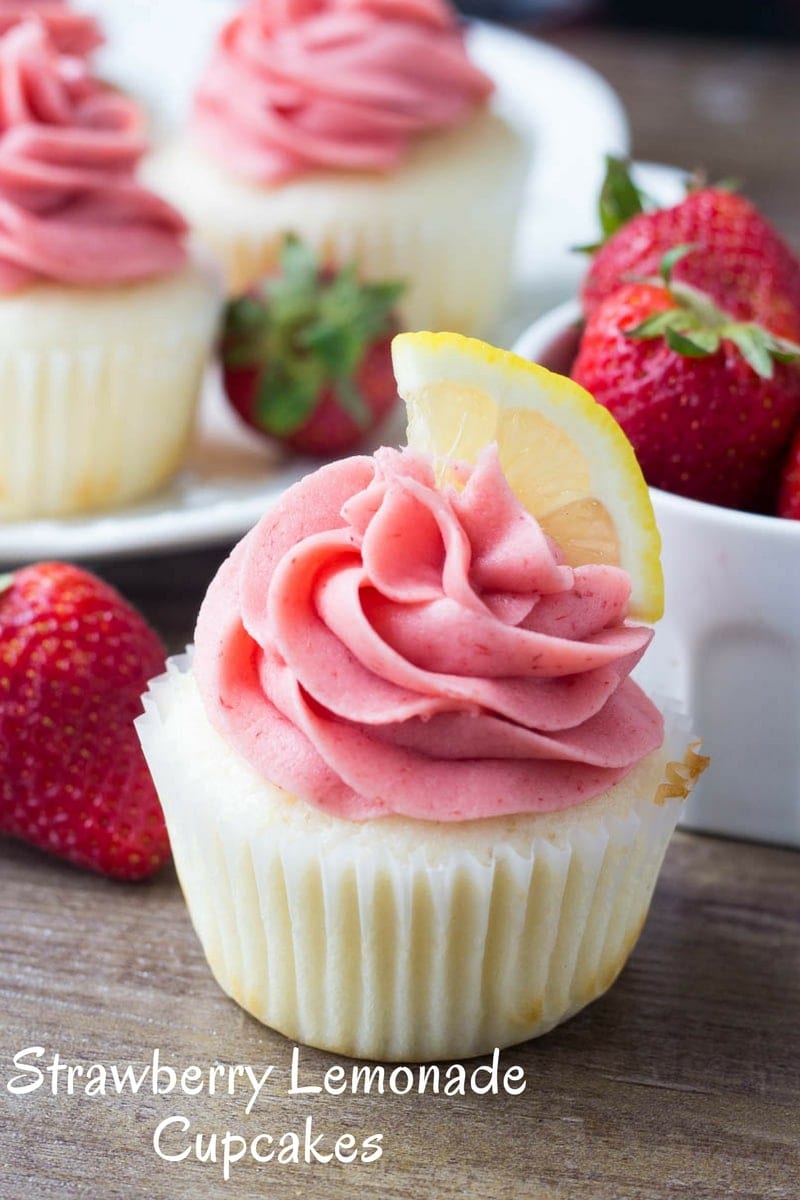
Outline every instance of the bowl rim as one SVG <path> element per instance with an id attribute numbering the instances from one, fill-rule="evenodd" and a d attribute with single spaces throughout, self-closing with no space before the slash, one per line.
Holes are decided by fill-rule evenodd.
<path id="1" fill-rule="evenodd" d="M 649 487 L 653 500 L 663 509 L 671 511 L 678 515 L 718 523 L 724 527 L 770 534 L 780 541 L 797 542 L 800 538 L 800 522 L 775 515 L 754 513 L 724 507 L 678 495 L 653 487 Z M 579 299 L 575 297 L 560 303 L 542 313 L 520 333 L 512 348 L 513 352 L 529 360 L 538 362 L 552 340 L 581 323 L 582 315 Z"/>

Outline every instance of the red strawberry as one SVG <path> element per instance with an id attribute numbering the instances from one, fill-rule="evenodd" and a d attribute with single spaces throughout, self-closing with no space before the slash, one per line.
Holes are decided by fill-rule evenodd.
<path id="1" fill-rule="evenodd" d="M 223 378 L 229 401 L 248 425 L 295 450 L 319 456 L 339 455 L 354 449 L 397 403 L 397 391 L 391 364 L 390 342 L 398 327 L 392 312 L 403 287 L 398 283 L 360 284 L 352 265 L 338 272 L 320 268 L 312 251 L 292 237 L 285 242 L 280 274 L 266 280 L 259 290 L 229 304 L 222 341 Z"/>
<path id="2" fill-rule="evenodd" d="M 608 238 L 595 254 L 582 287 L 583 308 L 587 318 L 622 283 L 654 275 L 665 252 L 681 243 L 694 247 L 676 267 L 673 278 L 702 290 L 735 319 L 755 322 L 779 336 L 800 340 L 800 259 L 750 202 L 736 193 L 717 187 L 704 187 L 692 191 L 675 207 L 643 212 L 645 202 L 632 183 L 622 162 L 611 158 L 601 200 L 601 223 Z"/>
<path id="3" fill-rule="evenodd" d="M 753 325 L 732 321 L 701 294 L 666 281 L 663 285 L 643 283 L 621 286 L 601 304 L 587 324 L 572 371 L 573 377 L 610 410 L 630 438 L 648 483 L 659 488 L 720 505 L 746 507 L 756 504 L 776 470 L 778 459 L 800 414 L 800 368 L 791 360 L 800 348 Z"/>
<path id="4" fill-rule="evenodd" d="M 789 453 L 783 466 L 777 506 L 777 514 L 782 517 L 796 520 L 800 520 L 800 427 L 796 433 L 790 447 Z"/>
<path id="5" fill-rule="evenodd" d="M 155 872 L 169 856 L 169 844 L 161 810 L 133 725 L 147 681 L 165 668 L 165 652 L 156 634 L 113 588 L 81 569 L 62 563 L 42 563 L 22 569 L 0 581 L 0 832 L 10 834 L 79 865 L 119 879 L 141 879 Z"/>

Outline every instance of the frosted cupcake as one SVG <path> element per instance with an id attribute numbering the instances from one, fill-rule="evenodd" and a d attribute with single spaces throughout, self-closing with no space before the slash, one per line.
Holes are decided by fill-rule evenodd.
<path id="1" fill-rule="evenodd" d="M 65 0 L 0 0 L 0 37 L 12 27 L 33 16 L 37 17 L 46 27 L 48 33 L 59 52 L 77 56 L 85 56 L 102 44 L 103 36 L 95 19 L 88 14 L 74 11 Z"/>
<path id="2" fill-rule="evenodd" d="M 219 290 L 208 271 L 189 261 L 185 246 L 186 222 L 171 206 L 136 182 L 135 169 L 145 149 L 140 112 L 132 101 L 93 79 L 80 58 L 59 55 L 43 24 L 31 20 L 0 38 L 0 519 L 69 514 L 125 503 L 156 489 L 178 467 L 186 445 L 219 308 Z"/>
<path id="3" fill-rule="evenodd" d="M 642 928 L 662 858 L 683 801 L 703 763 L 688 742 L 685 719 L 659 710 L 629 677 L 653 634 L 627 618 L 632 581 L 621 567 L 593 564 L 573 567 L 516 499 L 490 446 L 472 467 L 458 467 L 459 487 L 437 487 L 431 460 L 413 452 L 388 450 L 331 464 L 298 483 L 237 547 L 210 586 L 197 623 L 195 651 L 152 684 L 139 734 L 163 803 L 176 863 L 195 926 L 217 981 L 247 1010 L 288 1037 L 340 1053 L 382 1059 L 424 1060 L 474 1055 L 544 1033 L 601 994 L 620 972 Z"/>
<path id="4" fill-rule="evenodd" d="M 364 275 L 373 279 L 402 278 L 408 282 L 403 315 L 408 327 L 485 331 L 501 311 L 508 287 L 515 220 L 527 159 L 520 137 L 487 106 L 492 82 L 468 60 L 454 12 L 440 0 L 252 0 L 223 28 L 212 59 L 197 92 L 189 135 L 164 147 L 146 166 L 148 180 L 182 209 L 224 266 L 231 293 L 242 292 L 275 267 L 285 233 L 294 232 L 334 264 L 358 260 Z"/>

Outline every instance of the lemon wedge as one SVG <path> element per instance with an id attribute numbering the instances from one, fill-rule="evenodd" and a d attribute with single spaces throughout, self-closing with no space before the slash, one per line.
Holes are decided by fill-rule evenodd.
<path id="1" fill-rule="evenodd" d="M 630 443 L 610 413 L 573 381 L 512 354 L 456 333 L 403 333 L 393 339 L 393 364 L 399 392 L 408 409 L 408 446 L 435 458 L 439 481 L 447 479 L 447 463 L 455 459 L 473 464 L 484 447 L 496 441 L 502 470 L 518 499 L 560 546 L 569 565 L 600 563 L 622 566 L 629 574 L 632 586 L 630 615 L 644 621 L 656 621 L 663 613 L 663 579 L 660 562 L 660 541 L 648 489 Z"/>

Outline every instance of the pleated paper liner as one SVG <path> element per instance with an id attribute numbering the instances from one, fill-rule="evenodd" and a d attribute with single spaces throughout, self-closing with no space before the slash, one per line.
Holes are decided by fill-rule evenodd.
<path id="1" fill-rule="evenodd" d="M 353 1057 L 416 1061 L 471 1057 L 543 1034 L 606 991 L 624 966 L 644 923 L 658 872 L 682 805 L 705 762 L 690 741 L 687 718 L 669 707 L 664 754 L 653 755 L 604 796 L 564 812 L 441 824 L 392 817 L 361 823 L 331 817 L 263 780 L 209 725 L 187 659 L 170 662 L 169 673 L 152 684 L 137 728 L 164 807 L 179 876 L 194 924 L 212 970 L 221 987 L 251 1014 L 293 1040 Z"/>
<path id="2" fill-rule="evenodd" d="M 237 179 L 184 140 L 165 145 L 144 166 L 146 182 L 177 205 L 190 220 L 198 236 L 223 264 L 230 294 L 239 294 L 276 269 L 284 234 L 292 232 L 316 248 L 325 260 L 340 266 L 355 260 L 365 279 L 403 279 L 408 285 L 400 306 L 406 328 L 456 329 L 465 333 L 487 334 L 502 311 L 510 285 L 515 227 L 528 165 L 526 145 L 507 123 L 487 110 L 459 129 L 419 137 L 403 164 L 387 174 L 320 170 L 269 188 Z"/>
<path id="3" fill-rule="evenodd" d="M 178 468 L 190 437 L 204 369 L 210 352 L 220 305 L 219 281 L 207 267 L 193 264 L 177 275 L 119 287 L 85 288 L 40 284 L 0 301 L 0 519 L 65 516 L 124 504 L 156 490 Z"/>

